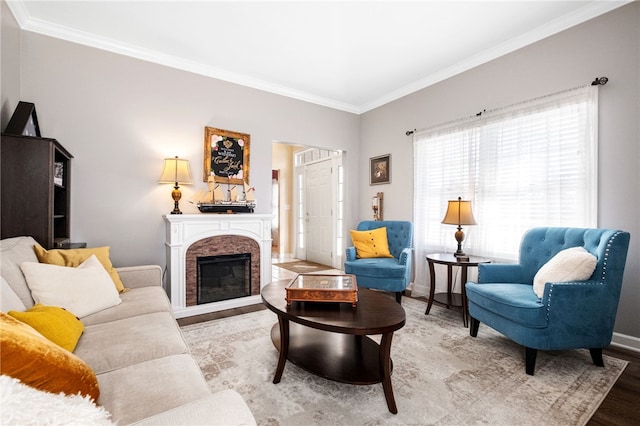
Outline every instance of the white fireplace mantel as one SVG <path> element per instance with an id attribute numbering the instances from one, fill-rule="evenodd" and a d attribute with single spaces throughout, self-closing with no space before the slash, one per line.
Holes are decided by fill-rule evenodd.
<path id="1" fill-rule="evenodd" d="M 247 237 L 256 241 L 260 248 L 260 289 L 271 281 L 271 215 L 246 213 L 232 214 L 197 213 L 195 214 L 169 214 L 164 216 L 166 224 L 166 247 L 168 271 L 168 278 L 165 289 L 170 298 L 174 317 L 179 318 L 207 313 L 254 304 L 261 303 L 260 295 L 251 296 L 193 306 L 186 306 L 186 268 L 185 261 L 187 250 L 194 242 L 210 237 L 228 235 L 235 235 Z"/>

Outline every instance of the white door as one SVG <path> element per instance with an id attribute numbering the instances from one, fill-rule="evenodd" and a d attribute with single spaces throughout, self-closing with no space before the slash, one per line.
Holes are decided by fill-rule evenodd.
<path id="1" fill-rule="evenodd" d="M 327 160 L 314 163 L 305 167 L 305 205 L 306 239 L 307 243 L 306 260 L 326 265 L 332 265 L 332 251 L 334 236 L 332 211 L 335 203 L 334 198 L 332 168 L 332 159 Z"/>

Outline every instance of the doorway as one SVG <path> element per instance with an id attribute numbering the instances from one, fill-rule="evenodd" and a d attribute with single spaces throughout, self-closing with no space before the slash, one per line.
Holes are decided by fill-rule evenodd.
<path id="1" fill-rule="evenodd" d="M 280 201 L 276 207 L 274 202 L 273 214 L 279 216 L 279 252 L 273 254 L 276 261 L 296 259 L 319 263 L 341 269 L 344 249 L 344 224 L 343 217 L 344 195 L 344 175 L 342 161 L 343 153 L 339 151 L 326 150 L 288 144 L 274 143 L 272 169 L 279 171 L 279 191 Z"/>
<path id="2" fill-rule="evenodd" d="M 271 232 L 272 244 L 272 256 L 279 257 L 280 247 L 280 187 L 279 180 L 280 170 L 272 170 L 272 183 L 271 188 L 272 210 Z"/>

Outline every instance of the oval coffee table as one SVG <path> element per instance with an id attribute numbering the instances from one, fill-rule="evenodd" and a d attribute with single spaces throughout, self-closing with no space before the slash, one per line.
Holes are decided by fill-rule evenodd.
<path id="1" fill-rule="evenodd" d="M 273 326 L 271 333 L 272 340 L 279 353 L 279 358 L 273 381 L 274 385 L 280 382 L 287 359 L 305 370 L 324 378 L 340 382 L 360 385 L 382 383 L 385 397 L 389 411 L 395 415 L 397 411 L 391 381 L 392 362 L 390 355 L 393 332 L 403 327 L 406 320 L 405 312 L 401 305 L 386 294 L 363 288 L 358 288 L 358 302 L 355 308 L 346 303 L 304 302 L 294 302 L 288 307 L 285 298 L 285 287 L 290 283 L 289 279 L 268 284 L 261 291 L 263 303 L 278 316 L 278 323 Z M 380 345 L 366 335 L 382 335 Z"/>

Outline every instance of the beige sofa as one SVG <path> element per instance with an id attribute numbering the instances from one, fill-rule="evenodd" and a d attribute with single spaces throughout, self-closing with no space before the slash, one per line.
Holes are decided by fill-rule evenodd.
<path id="1" fill-rule="evenodd" d="M 111 420 L 118 424 L 212 424 L 227 425 L 256 424 L 253 415 L 239 394 L 231 390 L 212 394 L 171 313 L 170 303 L 161 285 L 163 270 L 158 266 L 119 267 L 118 272 L 125 286 L 132 290 L 119 294 L 123 303 L 82 318 L 85 329 L 74 352 L 96 372 L 100 389 L 100 396 L 97 402 L 111 414 Z M 5 302 L 17 299 L 6 292 L 14 292 L 27 309 L 35 304 L 19 265 L 23 262 L 39 262 L 32 248 L 37 243 L 30 237 L 17 237 L 0 241 L 0 259 L 2 276 L 10 288 L 3 286 L 3 311 L 6 307 Z"/>

